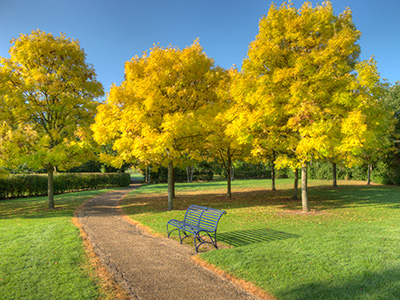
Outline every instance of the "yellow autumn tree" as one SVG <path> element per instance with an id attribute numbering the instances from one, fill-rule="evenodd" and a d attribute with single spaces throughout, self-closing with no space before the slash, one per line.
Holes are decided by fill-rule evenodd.
<path id="1" fill-rule="evenodd" d="M 348 165 L 359 165 L 363 163 L 368 163 L 368 179 L 367 184 L 370 184 L 370 174 L 372 164 L 392 150 L 394 146 L 392 138 L 396 125 L 396 120 L 393 112 L 383 99 L 385 91 L 385 84 L 381 81 L 375 60 L 372 56 L 368 61 L 360 61 L 355 68 L 356 77 L 351 86 L 353 97 L 353 106 L 343 121 L 341 128 L 341 132 L 344 137 L 341 146 L 341 152 L 347 154 L 345 158 Z"/>
<path id="2" fill-rule="evenodd" d="M 48 185 L 49 207 L 54 209 L 53 168 L 67 169 L 80 164 L 90 158 L 93 152 L 90 142 L 90 125 L 93 121 L 96 105 L 95 99 L 103 95 L 103 87 L 96 79 L 94 67 L 86 62 L 86 56 L 78 40 L 70 39 L 64 35 L 56 36 L 37 30 L 29 34 L 21 34 L 19 38 L 11 40 L 10 58 L 2 58 L 0 64 L 0 106 L 2 110 L 0 114 L 0 158 L 3 164 L 11 167 L 24 163 L 33 168 L 46 168 L 48 173 Z"/>
<path id="3" fill-rule="evenodd" d="M 200 154 L 203 154 L 197 160 L 203 159 L 217 161 L 224 169 L 227 175 L 227 196 L 231 198 L 232 194 L 231 184 L 232 178 L 231 173 L 235 160 L 242 160 L 249 155 L 250 149 L 249 144 L 243 142 L 237 137 L 234 123 L 239 114 L 233 97 L 231 93 L 231 84 L 237 74 L 237 69 L 232 69 L 225 71 L 226 76 L 221 77 L 220 83 L 217 89 L 217 93 L 218 99 L 205 111 L 205 115 L 199 119 L 201 124 L 204 138 L 202 143 L 199 143 Z"/>
<path id="4" fill-rule="evenodd" d="M 11 167 L 20 164 L 25 163 L 34 168 L 47 168 L 48 184 L 49 208 L 54 208 L 53 168 L 67 169 L 80 164 L 90 158 L 93 152 L 88 134 L 96 108 L 96 98 L 103 95 L 103 87 L 96 79 L 96 74 L 92 65 L 86 63 L 86 56 L 78 40 L 70 39 L 63 35 L 57 36 L 37 30 L 28 35 L 22 33 L 19 38 L 11 40 L 10 58 L 2 58 L 0 65 L 0 92 L 4 111 L 0 114 L 1 118 L 0 131 L 0 157 L 3 163 Z"/>
<path id="5" fill-rule="evenodd" d="M 173 209 L 174 186 L 173 173 L 173 168 L 183 160 L 190 158 L 191 152 L 201 140 L 202 133 L 199 118 L 204 118 L 205 112 L 217 99 L 216 91 L 220 78 L 225 73 L 218 67 L 214 67 L 214 61 L 205 54 L 197 39 L 192 45 L 181 50 L 171 46 L 164 48 L 156 45 L 140 57 L 135 57 L 125 64 L 125 79 L 120 86 L 114 85 L 111 89 L 106 102 L 98 107 L 98 111 L 93 129 L 95 139 L 101 144 L 112 143 L 117 156 L 102 155 L 102 159 L 116 165 L 137 160 L 146 164 L 159 165 L 168 167 L 168 209 Z"/>
<path id="6" fill-rule="evenodd" d="M 351 110 L 359 104 L 353 104 L 356 98 L 350 87 L 355 78 L 353 73 L 361 49 L 356 43 L 360 36 L 360 32 L 354 26 L 350 9 L 346 10 L 338 16 L 334 14 L 331 2 L 327 1 L 313 8 L 310 2 L 305 3 L 297 10 L 290 1 L 279 6 L 271 5 L 268 14 L 260 20 L 258 34 L 249 47 L 248 56 L 243 63 L 244 78 L 253 82 L 249 88 L 244 85 L 243 90 L 239 93 L 241 105 L 250 109 L 245 113 L 257 116 L 250 118 L 249 126 L 255 128 L 254 133 L 260 132 L 257 137 L 264 142 L 258 144 L 265 148 L 264 152 L 272 151 L 276 140 L 279 149 L 277 161 L 280 166 L 288 165 L 302 168 L 302 203 L 304 211 L 310 211 L 307 193 L 307 163 L 312 160 L 325 159 L 331 155 L 343 157 L 344 153 L 339 153 L 345 149 L 331 146 L 343 141 L 341 125 Z"/>
<path id="7" fill-rule="evenodd" d="M 290 148 L 293 144 L 293 135 L 290 129 L 286 126 L 287 118 L 285 114 L 285 107 L 280 105 L 279 101 L 275 102 L 270 98 L 266 97 L 264 88 L 272 87 L 273 85 L 262 84 L 265 86 L 260 86 L 259 78 L 246 71 L 242 71 L 236 76 L 232 86 L 232 93 L 236 102 L 236 110 L 238 114 L 229 130 L 230 134 L 234 136 L 239 140 L 241 144 L 251 144 L 251 158 L 247 158 L 253 161 L 260 161 L 271 164 L 271 190 L 276 191 L 275 180 L 275 165 L 280 156 L 290 152 Z"/>

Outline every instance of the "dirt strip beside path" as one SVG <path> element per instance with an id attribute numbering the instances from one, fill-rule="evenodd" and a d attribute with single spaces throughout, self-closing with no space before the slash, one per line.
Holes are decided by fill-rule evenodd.
<path id="1" fill-rule="evenodd" d="M 164 299 L 168 300 L 177 299 L 224 299 L 259 299 L 249 294 L 236 285 L 197 265 L 191 258 L 194 251 L 170 239 L 153 237 L 138 227 L 124 220 L 118 210 L 118 201 L 125 196 L 134 188 L 139 186 L 131 186 L 127 188 L 100 195 L 88 201 L 77 213 L 78 219 L 97 255 L 113 276 L 115 280 L 127 289 L 133 299 Z"/>

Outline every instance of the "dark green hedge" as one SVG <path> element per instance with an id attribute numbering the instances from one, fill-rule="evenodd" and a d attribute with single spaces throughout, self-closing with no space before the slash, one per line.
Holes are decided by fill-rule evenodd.
<path id="1" fill-rule="evenodd" d="M 211 181 L 213 178 L 213 173 L 212 166 L 205 162 L 202 162 L 194 166 L 193 177 L 193 181 Z M 168 183 L 168 169 L 164 167 L 159 167 L 156 172 L 152 171 L 150 174 L 150 183 Z M 186 169 L 174 168 L 174 174 L 175 182 L 187 182 L 187 173 Z M 143 175 L 145 172 L 145 170 L 142 170 Z"/>
<path id="2" fill-rule="evenodd" d="M 236 162 L 234 165 L 234 178 L 243 179 L 258 179 L 271 178 L 271 170 L 267 168 L 265 164 L 263 163 L 253 164 L 245 162 Z M 225 169 L 223 169 L 223 173 L 221 174 L 225 179 L 226 177 L 226 173 Z"/>
<path id="3" fill-rule="evenodd" d="M 241 179 L 271 179 L 272 166 L 268 163 L 264 163 L 262 162 L 255 164 L 250 163 L 241 161 L 237 161 L 234 165 L 234 178 Z M 275 168 L 275 178 L 288 178 L 289 169 L 279 169 Z M 221 168 L 220 175 L 224 178 L 228 177 L 224 168 Z"/>
<path id="4" fill-rule="evenodd" d="M 86 173 L 82 174 L 74 173 L 63 173 L 54 175 L 54 193 L 57 194 L 82 190 L 95 189 L 105 187 L 111 187 L 128 186 L 130 183 L 130 175 L 127 173 Z M 0 178 L 0 199 L 11 198 L 26 196 L 40 196 L 47 195 L 47 175 L 12 175 L 4 178 Z"/>

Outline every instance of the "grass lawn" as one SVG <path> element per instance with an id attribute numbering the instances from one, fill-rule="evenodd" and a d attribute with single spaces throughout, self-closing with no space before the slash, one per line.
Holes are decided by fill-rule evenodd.
<path id="1" fill-rule="evenodd" d="M 105 299 L 99 286 L 99 281 L 93 277 L 93 270 L 90 266 L 89 260 L 86 256 L 78 228 L 73 225 L 71 220 L 76 209 L 87 200 L 99 194 L 110 190 L 96 190 L 76 193 L 72 193 L 55 196 L 56 210 L 47 209 L 47 197 L 24 198 L 0 201 L 0 299 Z"/>
<path id="2" fill-rule="evenodd" d="M 328 181 L 309 181 L 309 195 L 312 212 L 308 214 L 301 213 L 301 200 L 292 200 L 292 180 L 277 180 L 277 192 L 268 191 L 271 182 L 267 180 L 233 181 L 233 199 L 224 197 L 226 182 L 218 182 L 183 184 L 176 184 L 177 197 L 174 203 L 175 211 L 166 211 L 167 201 L 166 185 L 146 185 L 131 193 L 123 203 L 124 210 L 132 218 L 150 227 L 156 232 L 166 235 L 165 226 L 168 220 L 172 218 L 183 219 L 186 208 L 191 204 L 198 204 L 226 210 L 227 214 L 222 217 L 219 226 L 218 237 L 222 250 L 201 253 L 202 258 L 235 276 L 252 282 L 279 299 L 400 299 L 400 187 L 374 185 L 369 186 L 348 182 L 339 182 L 339 189 L 333 189 Z"/>

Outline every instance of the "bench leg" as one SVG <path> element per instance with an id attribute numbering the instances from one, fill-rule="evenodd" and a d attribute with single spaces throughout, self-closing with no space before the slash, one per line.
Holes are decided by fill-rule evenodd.
<path id="1" fill-rule="evenodd" d="M 215 231 L 215 236 L 214 238 L 207 232 L 203 232 L 206 234 L 207 234 L 211 242 L 204 240 L 204 238 L 200 236 L 200 232 L 199 232 L 194 235 L 194 242 L 196 254 L 198 251 L 198 249 L 202 244 L 207 243 L 211 244 L 217 249 L 218 249 L 216 239 L 216 233 Z M 200 242 L 197 246 L 196 240 Z"/>
<path id="2" fill-rule="evenodd" d="M 186 231 L 185 230 L 180 230 L 181 233 L 181 231 L 185 234 L 184 235 L 181 239 L 181 235 L 179 235 L 180 239 L 180 243 L 182 244 L 183 240 L 188 237 L 190 236 L 186 233 Z"/>
<path id="3" fill-rule="evenodd" d="M 217 250 L 218 248 L 217 243 L 217 239 L 216 234 L 217 236 L 216 230 L 214 233 L 214 237 L 212 237 L 212 232 L 202 231 L 197 232 L 194 233 L 193 239 L 195 248 L 195 252 L 198 253 L 198 249 L 202 244 L 207 243 L 212 244 Z M 169 238 L 172 232 L 178 230 L 180 242 L 180 244 L 182 244 L 184 239 L 189 236 L 185 230 L 181 227 L 171 226 L 177 227 L 170 231 L 169 230 L 169 225 L 171 224 L 167 224 L 167 232 L 168 238 Z M 199 234 L 201 233 L 206 234 L 210 240 L 211 241 L 207 241 Z M 183 232 L 184 236 L 182 236 L 181 232 Z"/>
<path id="4" fill-rule="evenodd" d="M 206 241 L 200 236 L 200 232 L 199 232 L 194 235 L 194 240 L 195 252 L 198 253 L 198 249 L 201 245 L 205 243 L 210 243 Z M 199 243 L 198 246 L 196 241 L 200 242 Z M 207 234 L 208 236 L 208 233 Z"/>
<path id="5" fill-rule="evenodd" d="M 194 235 L 194 240 L 195 252 L 198 253 L 198 247 L 203 243 L 201 243 L 197 246 L 196 240 L 199 240 L 201 242 L 200 238 L 197 236 L 197 234 Z"/>
<path id="6" fill-rule="evenodd" d="M 210 239 L 211 239 L 213 246 L 217 249 L 218 249 L 217 244 L 217 234 L 215 230 L 214 236 L 214 240 L 213 240 L 210 235 Z"/>
<path id="7" fill-rule="evenodd" d="M 166 228 L 167 226 L 167 235 L 169 239 L 171 233 L 174 231 L 178 230 L 181 228 L 176 228 L 170 231 L 169 230 L 168 225 L 170 224 L 167 224 Z"/>

